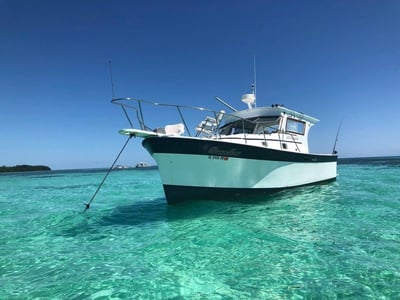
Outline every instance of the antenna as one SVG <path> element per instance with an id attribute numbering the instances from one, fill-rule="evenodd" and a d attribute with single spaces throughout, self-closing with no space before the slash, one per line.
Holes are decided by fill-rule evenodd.
<path id="1" fill-rule="evenodd" d="M 115 99 L 114 81 L 113 80 L 112 65 L 112 63 L 110 59 L 109 62 L 109 66 L 110 76 L 112 91 L 112 98 Z"/>
<path id="2" fill-rule="evenodd" d="M 247 94 L 245 94 L 241 97 L 241 101 L 248 105 L 248 109 L 252 109 L 256 107 L 256 66 L 255 57 L 254 55 L 253 68 L 253 82 L 251 86 L 251 93 Z"/>
<path id="3" fill-rule="evenodd" d="M 115 97 L 115 94 L 114 85 L 112 69 L 112 63 L 110 59 L 109 61 L 109 66 L 110 76 L 112 91 L 112 98 L 114 101 Z M 130 119 L 126 109 L 123 104 L 121 107 L 131 127 L 134 128 L 133 124 Z M 140 105 L 140 102 L 139 103 Z"/>

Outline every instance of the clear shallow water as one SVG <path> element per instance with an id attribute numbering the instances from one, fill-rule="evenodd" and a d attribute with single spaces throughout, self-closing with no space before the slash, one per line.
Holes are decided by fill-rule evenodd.
<path id="1" fill-rule="evenodd" d="M 335 183 L 295 189 L 249 203 L 204 201 L 170 205 L 166 204 L 157 170 L 134 170 L 114 171 L 109 177 L 88 211 L 83 215 L 84 203 L 91 198 L 106 171 L 77 171 L 0 175 L 0 299 L 229 299 L 400 299 L 400 158 L 387 161 L 366 160 L 338 165 L 339 177 Z"/>

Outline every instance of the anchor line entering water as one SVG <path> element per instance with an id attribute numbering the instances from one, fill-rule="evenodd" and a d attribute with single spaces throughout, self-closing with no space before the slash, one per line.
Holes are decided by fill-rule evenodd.
<path id="1" fill-rule="evenodd" d="M 89 209 L 92 202 L 96 196 L 100 189 L 104 183 L 109 174 L 112 170 L 113 169 L 115 164 L 124 150 L 126 146 L 130 140 L 134 135 L 129 135 L 128 139 L 127 140 L 118 154 L 110 168 L 109 168 L 102 181 L 96 190 L 89 202 L 85 204 L 85 208 L 83 212 L 83 213 L 87 211 Z"/>

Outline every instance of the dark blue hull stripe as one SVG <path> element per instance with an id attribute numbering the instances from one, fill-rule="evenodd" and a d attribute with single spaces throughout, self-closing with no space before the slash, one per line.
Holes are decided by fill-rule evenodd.
<path id="1" fill-rule="evenodd" d="M 191 200 L 214 200 L 235 201 L 239 201 L 272 194 L 276 193 L 283 190 L 287 190 L 304 186 L 329 183 L 336 180 L 336 177 L 323 181 L 287 188 L 239 188 L 225 188 L 207 187 L 185 186 L 167 185 L 163 185 L 164 190 L 166 197 L 168 203 L 176 203 Z"/>
<path id="2" fill-rule="evenodd" d="M 240 144 L 219 141 L 177 137 L 147 137 L 142 142 L 143 147 L 152 155 L 156 153 L 182 154 L 197 155 L 212 155 L 230 157 L 234 157 L 246 159 L 265 160 L 295 162 L 307 162 L 311 163 L 322 162 L 337 162 L 337 155 L 307 154 L 285 151 Z"/>

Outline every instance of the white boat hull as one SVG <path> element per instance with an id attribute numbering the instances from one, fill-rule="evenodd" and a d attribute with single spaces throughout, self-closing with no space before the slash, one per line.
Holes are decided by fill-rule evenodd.
<path id="1" fill-rule="evenodd" d="M 294 153 L 257 147 L 257 155 L 249 154 L 254 152 L 254 146 L 240 145 L 215 141 L 186 138 L 151 138 L 143 140 L 143 145 L 152 155 L 157 162 L 167 200 L 171 203 L 188 199 L 215 199 L 223 198 L 228 199 L 234 197 L 273 192 L 288 188 L 332 180 L 336 178 L 336 156 L 328 155 L 318 155 Z"/>

